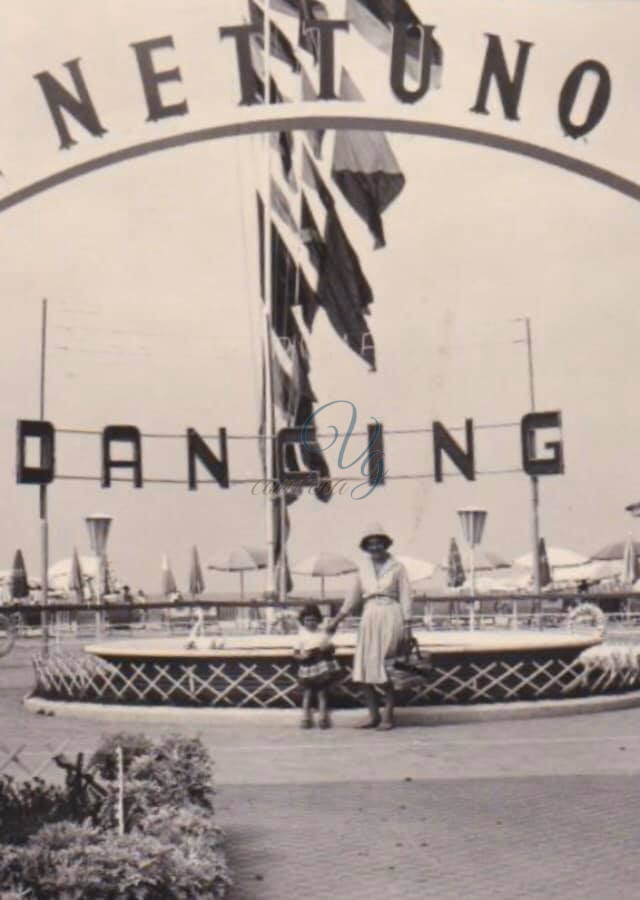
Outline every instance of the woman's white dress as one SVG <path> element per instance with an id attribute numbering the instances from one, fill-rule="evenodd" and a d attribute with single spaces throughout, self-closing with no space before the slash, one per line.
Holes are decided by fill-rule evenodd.
<path id="1" fill-rule="evenodd" d="M 348 614 L 363 606 L 353 666 L 353 682 L 373 684 L 385 684 L 390 680 L 385 667 L 396 655 L 403 635 L 403 624 L 411 618 L 411 599 L 409 581 L 404 566 L 390 554 L 377 572 L 372 559 L 368 553 L 362 561 L 350 593 L 342 607 L 342 612 Z"/>

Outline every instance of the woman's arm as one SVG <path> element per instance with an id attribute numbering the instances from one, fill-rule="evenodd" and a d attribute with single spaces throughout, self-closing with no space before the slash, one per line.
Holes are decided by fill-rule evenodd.
<path id="1" fill-rule="evenodd" d="M 360 580 L 359 576 L 356 576 L 353 581 L 347 593 L 344 601 L 336 616 L 332 619 L 328 627 L 329 632 L 333 632 L 343 620 L 349 616 L 359 605 L 361 601 L 362 595 Z"/>
<path id="2" fill-rule="evenodd" d="M 411 626 L 412 608 L 412 600 L 409 579 L 405 567 L 400 563 L 397 579 L 398 600 L 401 606 L 404 622 L 405 630 L 409 630 Z"/>

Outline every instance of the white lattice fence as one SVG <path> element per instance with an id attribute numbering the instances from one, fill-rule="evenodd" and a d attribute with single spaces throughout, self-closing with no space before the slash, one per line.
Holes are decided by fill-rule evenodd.
<path id="1" fill-rule="evenodd" d="M 51 744 L 39 745 L 34 748 L 29 742 L 25 742 L 11 746 L 5 743 L 0 743 L 0 777 L 8 776 L 12 778 L 33 779 L 38 778 L 54 763 L 54 759 L 66 748 L 68 741 L 65 740 L 56 746 Z"/>
<path id="2" fill-rule="evenodd" d="M 300 692 L 291 658 L 233 658 L 202 660 L 134 660 L 112 663 L 87 655 L 54 654 L 46 658 L 35 658 L 36 692 L 39 696 L 64 700 L 114 703 L 193 705 L 231 707 L 294 707 L 300 704 Z M 399 694 L 399 702 L 405 705 L 498 702 L 552 698 L 635 689 L 640 686 L 640 647 L 607 655 L 584 654 L 574 660 L 544 657 L 472 659 L 435 664 L 428 677 Z M 351 682 L 350 661 L 344 660 L 344 676 L 331 688 L 335 706 L 361 705 L 359 689 Z"/>

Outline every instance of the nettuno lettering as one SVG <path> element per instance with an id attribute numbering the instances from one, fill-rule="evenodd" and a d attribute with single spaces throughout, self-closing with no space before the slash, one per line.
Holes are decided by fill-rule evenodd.
<path id="1" fill-rule="evenodd" d="M 335 31 L 349 31 L 349 23 L 344 20 L 326 20 L 316 20 L 304 26 L 305 33 L 317 32 L 319 45 L 318 57 L 319 69 L 319 99 L 326 100 L 337 99 L 335 91 L 335 66 L 334 35 Z"/>
<path id="2" fill-rule="evenodd" d="M 588 60 L 576 65 L 563 84 L 559 98 L 558 115 L 561 126 L 565 134 L 575 139 L 585 135 L 598 125 L 607 109 L 611 93 L 611 79 L 608 71 L 602 63 L 594 60 Z M 595 89 L 586 116 L 582 122 L 575 122 L 572 117 L 573 109 L 584 78 L 587 73 L 592 73 L 596 80 Z"/>
<path id="3" fill-rule="evenodd" d="M 396 97 L 404 103 L 415 103 L 429 91 L 431 67 L 434 61 L 434 46 L 432 38 L 434 26 L 428 25 L 406 25 L 402 23 L 395 23 L 393 29 L 393 37 L 390 76 L 391 89 Z M 419 85 L 411 91 L 405 87 L 405 77 L 406 61 L 408 50 L 409 36 L 417 32 L 421 39 L 420 66 Z"/>
<path id="4" fill-rule="evenodd" d="M 514 74 L 510 74 L 507 65 L 499 36 L 492 34 L 487 34 L 487 47 L 476 102 L 470 111 L 481 114 L 488 115 L 487 101 L 491 81 L 495 80 L 498 90 L 505 117 L 511 120 L 519 120 L 518 109 L 527 62 L 532 43 L 518 40 L 518 52 Z"/>
<path id="5" fill-rule="evenodd" d="M 258 98 L 257 82 L 251 59 L 250 37 L 261 32 L 259 26 L 251 24 L 224 27 L 220 28 L 219 33 L 221 40 L 229 37 L 235 39 L 237 61 L 241 95 L 240 105 L 252 105 L 256 103 Z"/>
<path id="6" fill-rule="evenodd" d="M 99 119 L 80 68 L 80 58 L 67 61 L 64 65 L 70 74 L 76 94 L 72 93 L 47 71 L 40 72 L 33 76 L 38 82 L 42 90 L 58 134 L 61 149 L 67 149 L 77 143 L 70 133 L 63 111 L 81 125 L 87 131 L 95 137 L 102 137 L 106 132 Z"/>
<path id="7" fill-rule="evenodd" d="M 153 55 L 155 51 L 163 49 L 175 49 L 172 35 L 162 37 L 131 44 L 135 54 L 141 77 L 148 113 L 147 121 L 155 121 L 174 116 L 181 116 L 188 113 L 188 105 L 186 100 L 171 104 L 163 103 L 160 91 L 160 85 L 169 82 L 181 82 L 180 68 L 176 67 L 159 71 L 155 69 Z"/>

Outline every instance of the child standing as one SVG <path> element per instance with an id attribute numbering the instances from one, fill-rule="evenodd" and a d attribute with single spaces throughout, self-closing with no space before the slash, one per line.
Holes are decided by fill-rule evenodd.
<path id="1" fill-rule="evenodd" d="M 303 691 L 301 727 L 307 729 L 313 727 L 312 706 L 313 696 L 316 695 L 319 715 L 319 727 L 325 729 L 331 727 L 331 723 L 328 710 L 328 696 L 327 691 L 329 684 L 339 676 L 341 670 L 338 662 L 335 658 L 335 650 L 332 644 L 330 635 L 324 626 L 322 613 L 316 604 L 307 604 L 302 609 L 298 617 L 300 625 L 298 636 L 294 649 L 294 658 L 298 663 L 298 678 Z"/>

